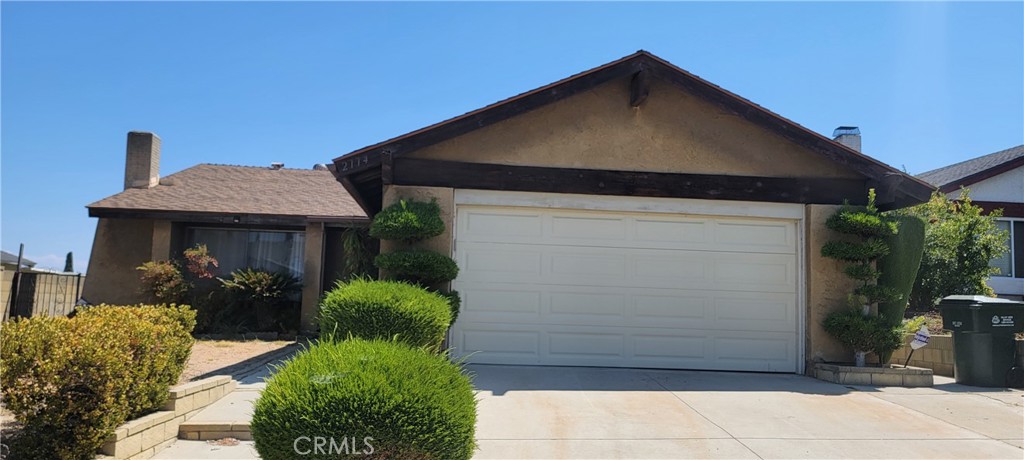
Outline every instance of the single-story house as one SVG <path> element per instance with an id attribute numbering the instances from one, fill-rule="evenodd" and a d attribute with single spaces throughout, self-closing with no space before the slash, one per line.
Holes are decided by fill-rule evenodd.
<path id="1" fill-rule="evenodd" d="M 7 270 L 14 271 L 18 269 L 19 265 L 19 255 L 5 251 L 0 251 L 0 265 L 2 265 L 3 270 Z M 20 262 L 21 270 L 32 269 L 37 263 L 26 258 L 22 257 Z"/>
<path id="2" fill-rule="evenodd" d="M 203 243 L 220 263 L 215 275 L 225 277 L 234 269 L 251 267 L 288 272 L 302 279 L 301 323 L 305 329 L 311 328 L 319 297 L 324 287 L 333 285 L 344 265 L 341 231 L 351 227 L 368 225 L 366 215 L 323 164 L 310 169 L 286 169 L 280 163 L 265 167 L 201 164 L 164 177 L 159 174 L 160 138 L 151 133 L 132 132 L 128 133 L 124 191 L 88 205 L 89 216 L 99 218 L 82 298 L 91 303 L 133 304 L 145 300 L 136 267 L 147 261 L 169 260 L 180 257 L 183 250 Z"/>
<path id="3" fill-rule="evenodd" d="M 883 210 L 926 202 L 934 187 L 861 153 L 859 129 L 841 126 L 831 140 L 645 52 L 640 52 L 449 120 L 334 158 L 334 174 L 368 216 L 405 197 L 439 202 L 448 231 L 422 245 L 454 257 L 461 270 L 452 287 L 463 295 L 462 311 L 449 336 L 455 354 L 479 363 L 638 367 L 785 372 L 802 372 L 813 360 L 850 360 L 849 353 L 823 331 L 821 323 L 827 313 L 845 306 L 852 284 L 842 273 L 843 265 L 820 255 L 821 245 L 835 237 L 824 222 L 845 201 L 863 205 L 872 187 Z M 382 241 L 382 252 L 394 247 Z"/>
<path id="4" fill-rule="evenodd" d="M 999 268 L 1001 272 L 989 279 L 989 285 L 1002 297 L 1024 299 L 1024 144 L 919 174 L 919 178 L 932 184 L 952 199 L 959 199 L 961 186 L 968 188 L 973 203 L 987 211 L 1002 209 L 1002 217 L 998 219 L 998 226 L 1009 233 L 1008 245 L 1011 251 L 1004 256 L 992 261 L 992 266 Z"/>

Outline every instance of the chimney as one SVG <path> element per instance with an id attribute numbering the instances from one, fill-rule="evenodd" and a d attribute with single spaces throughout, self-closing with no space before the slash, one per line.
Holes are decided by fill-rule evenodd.
<path id="1" fill-rule="evenodd" d="M 834 130 L 833 135 L 835 141 L 848 147 L 858 152 L 861 152 L 861 133 L 858 127 L 854 126 L 840 126 Z"/>
<path id="2" fill-rule="evenodd" d="M 153 133 L 132 131 L 127 134 L 127 146 L 124 189 L 141 188 L 145 189 L 155 187 L 159 182 L 159 168 L 161 141 L 159 137 Z"/>

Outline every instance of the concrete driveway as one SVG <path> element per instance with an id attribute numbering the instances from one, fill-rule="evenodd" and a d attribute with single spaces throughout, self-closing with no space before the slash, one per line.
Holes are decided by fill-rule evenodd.
<path id="1" fill-rule="evenodd" d="M 480 390 L 477 434 L 480 459 L 728 458 L 809 458 L 965 458 L 1024 459 L 1024 391 L 976 388 L 957 385 L 950 379 L 937 377 L 936 388 L 907 388 L 836 385 L 797 375 L 589 368 L 471 365 L 475 386 Z"/>

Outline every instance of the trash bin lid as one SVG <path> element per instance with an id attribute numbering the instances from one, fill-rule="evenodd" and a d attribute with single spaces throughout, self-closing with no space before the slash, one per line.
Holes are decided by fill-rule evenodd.
<path id="1" fill-rule="evenodd" d="M 977 295 L 952 295 L 943 298 L 940 303 L 943 302 L 959 302 L 968 303 L 991 304 L 1022 305 L 1024 305 L 1024 302 L 1016 301 L 1000 298 Z"/>

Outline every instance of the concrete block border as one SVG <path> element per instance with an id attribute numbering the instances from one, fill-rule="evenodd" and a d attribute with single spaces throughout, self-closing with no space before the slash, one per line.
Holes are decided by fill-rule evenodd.
<path id="1" fill-rule="evenodd" d="M 822 363 L 816 363 L 814 367 L 815 377 L 828 382 L 846 385 L 866 385 L 916 387 L 928 387 L 933 386 L 933 373 L 932 369 L 913 367 L 905 367 L 898 365 L 889 365 L 882 367 L 859 367 Z"/>
<path id="2" fill-rule="evenodd" d="M 177 439 L 180 424 L 193 416 L 202 409 L 234 390 L 238 384 L 228 376 L 214 376 L 202 380 L 191 382 L 173 387 L 169 390 L 169 398 L 161 410 L 127 422 L 116 429 L 112 435 L 108 437 L 101 449 L 103 454 L 119 460 L 124 459 L 132 460 L 149 458 Z"/>

